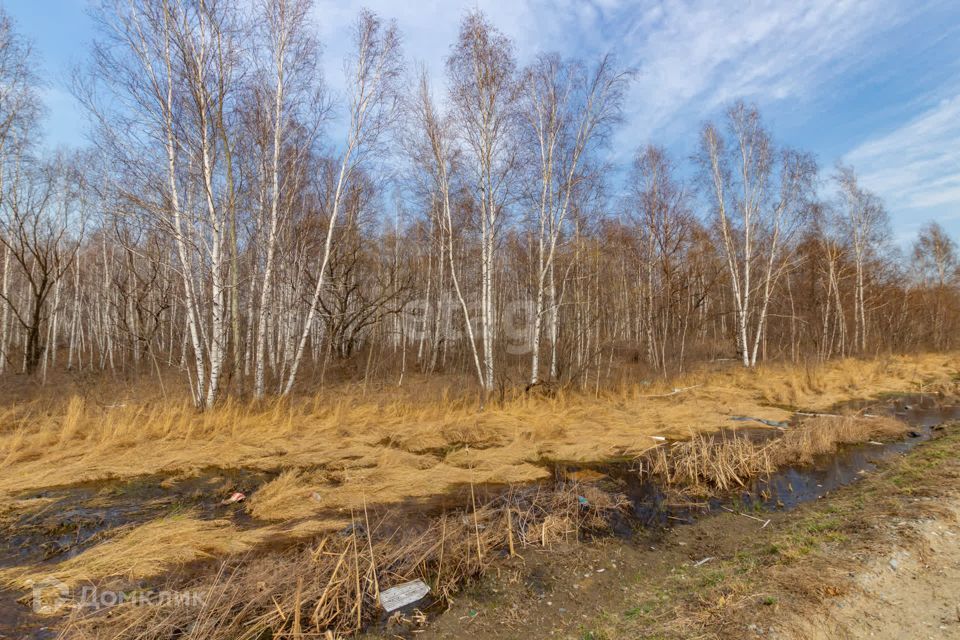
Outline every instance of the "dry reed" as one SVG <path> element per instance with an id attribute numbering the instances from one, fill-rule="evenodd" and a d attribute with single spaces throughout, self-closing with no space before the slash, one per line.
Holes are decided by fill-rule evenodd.
<path id="1" fill-rule="evenodd" d="M 562 483 L 554 487 L 536 486 L 506 491 L 473 506 L 445 511 L 430 518 L 411 518 L 409 514 L 387 513 L 369 527 L 367 514 L 356 514 L 353 524 L 336 534 L 326 535 L 301 548 L 263 554 L 254 552 L 229 557 L 214 578 L 181 579 L 166 586 L 201 594 L 199 600 L 147 607 L 123 604 L 111 609 L 109 615 L 74 615 L 64 637 L 84 639 L 107 638 L 226 640 L 263 638 L 338 637 L 358 631 L 383 615 L 378 603 L 379 589 L 418 578 L 431 585 L 433 601 L 447 601 L 469 580 L 482 574 L 500 552 L 577 540 L 586 531 L 604 530 L 612 514 L 626 505 L 624 498 L 584 484 Z"/>
<path id="2" fill-rule="evenodd" d="M 773 472 L 775 468 L 768 446 L 758 445 L 746 436 L 735 434 L 718 438 L 696 434 L 687 441 L 676 442 L 666 446 L 660 446 L 644 457 L 641 468 L 668 487 L 680 487 L 699 493 L 717 491 L 724 492 L 745 485 L 746 479 Z"/>
<path id="3" fill-rule="evenodd" d="M 640 457 L 638 463 L 640 472 L 653 478 L 665 486 L 700 495 L 727 492 L 745 486 L 751 478 L 770 474 L 780 467 L 793 464 L 808 464 L 818 456 L 835 452 L 839 446 L 873 440 L 899 437 L 908 429 L 906 424 L 891 418 L 847 415 L 810 418 L 772 438 L 758 440 L 746 434 L 721 432 L 717 434 L 695 434 L 688 440 L 661 445 Z"/>

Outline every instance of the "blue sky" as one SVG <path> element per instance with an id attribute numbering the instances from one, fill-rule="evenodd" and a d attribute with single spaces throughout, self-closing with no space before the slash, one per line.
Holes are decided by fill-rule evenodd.
<path id="1" fill-rule="evenodd" d="M 521 64 L 539 51 L 556 50 L 565 55 L 590 57 L 611 50 L 640 73 L 626 101 L 625 123 L 616 136 L 612 151 L 614 162 L 626 163 L 636 146 L 649 142 L 664 144 L 681 160 L 692 153 L 699 124 L 739 97 L 759 104 L 778 141 L 814 152 L 827 173 L 837 159 L 854 164 L 864 183 L 886 200 L 899 244 L 906 244 L 924 221 L 938 219 L 956 238 L 960 237 L 960 1 L 846 0 L 771 1 L 695 0 L 666 2 L 627 0 L 367 0 L 317 0 L 315 17 L 324 47 L 325 74 L 335 92 L 341 85 L 341 60 L 349 41 L 349 26 L 362 5 L 398 21 L 409 61 L 426 63 L 439 83 L 443 73 L 443 59 L 456 35 L 459 19 L 468 8 L 479 7 L 515 42 Z M 83 118 L 66 88 L 71 68 L 84 59 L 94 26 L 86 14 L 87 0 L 5 0 L 2 4 L 15 19 L 21 33 L 32 39 L 43 60 L 48 145 L 83 145 Z"/>

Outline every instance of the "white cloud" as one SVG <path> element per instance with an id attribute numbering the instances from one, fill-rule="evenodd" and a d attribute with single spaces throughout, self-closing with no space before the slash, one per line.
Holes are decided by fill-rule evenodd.
<path id="1" fill-rule="evenodd" d="M 633 118 L 642 136 L 661 136 L 666 132 L 675 134 L 678 127 L 690 127 L 725 104 L 740 98 L 766 103 L 785 100 L 808 101 L 817 94 L 817 87 L 829 82 L 861 60 L 864 42 L 876 33 L 905 18 L 902 12 L 884 11 L 887 2 L 836 2 L 829 0 L 807 2 L 697 3 L 667 3 L 661 18 L 649 25 L 641 25 L 634 54 L 642 73 L 634 94 L 637 106 Z"/>
<path id="2" fill-rule="evenodd" d="M 865 142 L 846 154 L 844 160 L 856 168 L 864 184 L 882 196 L 895 214 L 899 211 L 941 209 L 953 217 L 960 217 L 960 109 L 960 94 L 940 101 L 900 127 Z"/>
<path id="3" fill-rule="evenodd" d="M 444 59 L 457 35 L 460 19 L 470 9 L 481 8 L 498 28 L 514 40 L 521 64 L 541 51 L 558 51 L 563 55 L 588 57 L 611 51 L 639 73 L 625 104 L 626 121 L 617 137 L 613 160 L 621 165 L 637 145 L 654 142 L 690 148 L 699 123 L 740 97 L 775 113 L 783 107 L 815 111 L 818 105 L 828 104 L 839 82 L 878 82 L 876 61 L 889 54 L 910 24 L 935 14 L 927 11 L 940 5 L 937 0 L 833 0 L 722 2 L 711 0 L 424 0 L 415 3 L 391 0 L 320 0 L 316 16 L 326 48 L 326 70 L 334 90 L 342 86 L 341 61 L 349 43 L 349 26 L 362 5 L 398 22 L 409 62 L 425 62 L 439 90 L 444 83 Z M 914 103 L 908 108 L 919 116 L 892 132 L 873 138 L 850 152 L 844 159 L 858 168 L 864 182 L 887 200 L 898 228 L 915 226 L 906 213 L 897 220 L 897 211 L 913 210 L 913 217 L 960 216 L 960 100 L 959 96 L 932 106 Z M 844 132 L 836 131 L 841 146 Z"/>
<path id="4" fill-rule="evenodd" d="M 737 3 L 697 0 L 668 2 L 619 0 L 427 0 L 420 2 L 322 0 L 316 13 L 327 49 L 327 71 L 333 87 L 340 87 L 340 62 L 349 40 L 349 25 L 361 6 L 368 6 L 385 17 L 396 18 L 405 40 L 405 48 L 411 60 L 425 62 L 439 83 L 443 72 L 443 59 L 455 37 L 461 16 L 471 8 L 481 8 L 498 27 L 515 41 L 521 62 L 544 50 L 557 50 L 568 55 L 586 55 L 612 51 L 640 72 L 627 106 L 629 147 L 654 138 L 662 140 L 696 127 L 699 121 L 730 101 L 741 97 L 765 103 L 809 98 L 816 86 L 830 81 L 862 59 L 865 42 L 877 33 L 907 19 L 907 9 L 892 6 L 892 0 L 816 0 L 788 3 L 777 0 Z"/>

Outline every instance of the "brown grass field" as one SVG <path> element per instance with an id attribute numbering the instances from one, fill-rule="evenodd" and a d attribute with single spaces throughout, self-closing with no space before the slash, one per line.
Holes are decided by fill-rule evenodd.
<path id="1" fill-rule="evenodd" d="M 696 451 L 705 449 L 697 434 L 755 424 L 730 421 L 733 415 L 785 421 L 795 410 L 821 412 L 847 401 L 894 393 L 957 392 L 958 353 L 842 360 L 805 369 L 773 364 L 751 372 L 735 367 L 699 371 L 668 383 L 639 384 L 596 394 L 557 393 L 554 397 L 518 394 L 478 412 L 475 400 L 413 381 L 403 388 L 382 389 L 365 396 L 346 387 L 325 395 L 260 405 L 228 401 L 213 411 L 198 414 L 186 400 L 170 401 L 138 388 L 121 388 L 96 396 L 55 391 L 0 407 L 0 512 L 21 512 L 43 505 L 32 490 L 110 479 L 132 479 L 154 473 L 176 479 L 230 468 L 269 471 L 273 477 L 242 504 L 255 524 L 241 529 L 228 520 L 202 520 L 193 512 L 179 513 L 121 529 L 109 539 L 51 567 L 14 566 L 0 571 L 0 583 L 23 590 L 33 579 L 53 573 L 69 584 L 119 577 L 133 579 L 157 575 L 195 560 L 239 554 L 276 539 L 305 538 L 341 529 L 369 507 L 442 495 L 467 485 L 524 484 L 550 475 L 544 461 L 590 461 L 643 456 L 656 463 L 659 438 L 688 441 L 688 466 L 662 458 L 659 473 L 719 486 L 736 482 L 737 474 L 750 475 L 875 433 L 892 435 L 898 428 L 881 424 L 862 429 L 849 420 L 811 420 L 812 427 L 797 431 L 789 450 L 729 452 L 735 463 L 707 461 L 713 470 L 704 476 Z M 824 438 L 826 430 L 844 430 Z"/>

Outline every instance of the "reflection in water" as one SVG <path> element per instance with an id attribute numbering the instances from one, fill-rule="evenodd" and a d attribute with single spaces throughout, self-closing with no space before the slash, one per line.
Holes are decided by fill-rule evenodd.
<path id="1" fill-rule="evenodd" d="M 905 453 L 920 443 L 930 439 L 939 425 L 960 420 L 960 406 L 939 406 L 932 396 L 907 396 L 882 404 L 875 401 L 858 403 L 844 408 L 870 408 L 874 413 L 894 416 L 908 423 L 912 429 L 909 436 L 902 440 L 880 444 L 845 445 L 833 454 L 819 456 L 810 464 L 785 467 L 767 477 L 755 478 L 745 490 L 736 495 L 684 503 L 678 501 L 675 493 L 668 493 L 628 463 L 598 465 L 591 468 L 611 478 L 617 490 L 624 493 L 632 503 L 631 512 L 613 525 L 617 535 L 629 537 L 638 529 L 656 529 L 693 521 L 696 517 L 719 509 L 733 498 L 746 508 L 760 510 L 790 510 L 804 503 L 822 498 L 832 491 L 849 484 L 877 468 L 880 462 Z M 756 440 L 766 440 L 777 437 L 781 433 L 775 430 L 746 428 L 736 430 L 737 434 Z M 577 470 L 577 466 L 557 466 L 558 476 L 567 477 Z"/>

